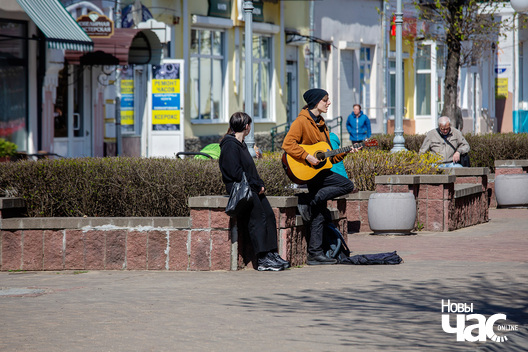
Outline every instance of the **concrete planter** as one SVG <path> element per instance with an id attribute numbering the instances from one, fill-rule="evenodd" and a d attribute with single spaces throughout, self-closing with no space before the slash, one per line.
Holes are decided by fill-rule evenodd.
<path id="1" fill-rule="evenodd" d="M 524 173 L 525 174 L 507 174 L 497 175 L 495 178 L 495 193 L 498 207 L 507 207 L 528 206 L 528 174 Z"/>
<path id="2" fill-rule="evenodd" d="M 408 192 L 406 193 L 375 193 L 370 196 L 368 206 L 368 218 L 370 227 L 373 232 L 377 234 L 409 234 L 414 228 L 416 217 L 416 202 L 413 194 Z"/>

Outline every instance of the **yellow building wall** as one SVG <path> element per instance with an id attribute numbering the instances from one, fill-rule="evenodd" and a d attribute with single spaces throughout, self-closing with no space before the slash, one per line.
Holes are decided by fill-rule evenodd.
<path id="1" fill-rule="evenodd" d="M 243 111 L 243 103 L 242 96 L 244 88 L 244 83 L 241 79 L 243 74 L 242 69 L 242 56 L 240 52 L 243 43 L 245 22 L 238 20 L 238 11 L 237 0 L 231 0 L 231 19 L 235 27 L 224 31 L 227 42 L 225 57 L 227 61 L 225 82 L 227 86 L 226 93 L 228 103 L 226 121 L 235 111 Z M 164 22 L 175 27 L 175 35 L 170 45 L 174 45 L 175 59 L 183 59 L 185 51 L 189 49 L 184 47 L 184 22 L 189 25 L 187 42 L 190 46 L 190 37 L 192 26 L 191 20 L 193 15 L 207 16 L 209 4 L 208 0 L 187 0 L 187 22 L 183 17 L 183 0 L 142 0 L 143 4 L 152 9 L 152 14 L 156 20 Z M 272 91 L 274 103 L 270 108 L 270 122 L 259 122 L 254 125 L 255 132 L 269 132 L 272 127 L 287 122 L 287 102 L 286 87 L 281 86 L 281 77 L 286 86 L 286 62 L 281 63 L 285 56 L 281 52 L 285 45 L 281 45 L 281 32 L 271 36 L 273 40 L 272 75 Z M 276 3 L 264 2 L 263 8 L 264 22 L 280 26 L 280 16 L 284 16 L 284 27 L 288 29 L 294 29 L 305 35 L 309 35 L 309 2 L 301 1 L 290 2 L 286 1 Z M 216 123 L 192 124 L 189 116 L 190 110 L 186 107 L 190 106 L 189 82 L 185 82 L 184 113 L 185 138 L 210 135 L 223 135 L 227 130 L 229 122 Z M 302 94 L 309 86 L 309 71 L 305 68 L 304 55 L 304 46 L 297 46 L 298 54 L 298 75 L 299 107 L 303 106 Z M 235 39 L 238 31 L 239 47 L 235 48 Z M 239 77 L 238 86 L 236 82 L 237 69 Z M 183 70 L 189 70 L 187 61 Z"/>
<path id="2" fill-rule="evenodd" d="M 408 54 L 409 58 L 403 60 L 404 68 L 404 90 L 405 88 L 404 97 L 404 101 L 403 105 L 406 110 L 406 114 L 404 115 L 404 119 L 415 119 L 414 103 L 415 97 L 415 70 L 413 56 L 414 58 L 414 42 L 407 40 L 403 40 L 402 47 L 402 51 L 404 54 Z M 395 52 L 396 46 L 395 39 L 391 37 L 390 46 L 390 50 Z"/>
<path id="3" fill-rule="evenodd" d="M 310 1 L 283 1 L 284 21 L 284 27 L 288 30 L 297 30 L 301 35 L 310 36 L 310 31 L 309 23 L 310 15 Z M 297 98 L 299 110 L 306 104 L 302 96 L 305 91 L 309 89 L 310 84 L 309 75 L 309 69 L 306 63 L 304 54 L 305 48 L 309 48 L 309 41 L 305 44 L 301 45 L 296 45 L 297 51 L 297 56 L 298 74 L 297 78 L 298 90 L 298 96 Z M 286 103 L 286 97 L 284 97 L 285 105 Z"/>

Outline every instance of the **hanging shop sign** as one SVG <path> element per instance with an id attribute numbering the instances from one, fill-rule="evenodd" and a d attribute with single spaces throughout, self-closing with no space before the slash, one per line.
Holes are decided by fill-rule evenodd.
<path id="1" fill-rule="evenodd" d="M 124 66 L 121 73 L 120 90 L 121 95 L 120 106 L 120 115 L 121 119 L 122 131 L 133 132 L 134 130 L 134 73 L 133 66 Z"/>
<path id="2" fill-rule="evenodd" d="M 231 0 L 209 0 L 208 16 L 227 18 L 231 18 Z"/>
<path id="3" fill-rule="evenodd" d="M 87 14 L 80 16 L 77 20 L 77 22 L 84 30 L 90 37 L 107 38 L 111 37 L 114 33 L 114 25 L 113 21 L 106 16 L 95 12 L 91 12 Z"/>

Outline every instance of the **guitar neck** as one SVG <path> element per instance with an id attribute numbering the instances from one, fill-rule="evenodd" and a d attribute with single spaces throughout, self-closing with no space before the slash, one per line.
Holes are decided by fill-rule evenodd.
<path id="1" fill-rule="evenodd" d="M 327 158 L 332 157 L 336 155 L 350 151 L 353 148 L 359 148 L 364 146 L 366 145 L 362 142 L 358 143 L 354 143 L 353 145 L 344 147 L 334 150 L 329 151 L 324 153 L 326 159 Z"/>

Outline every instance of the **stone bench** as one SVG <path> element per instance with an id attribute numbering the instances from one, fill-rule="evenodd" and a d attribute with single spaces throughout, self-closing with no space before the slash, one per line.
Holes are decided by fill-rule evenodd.
<path id="1" fill-rule="evenodd" d="M 515 174 L 528 173 L 528 160 L 495 160 L 494 164 L 495 168 L 495 175 L 511 174 Z"/>
<path id="2" fill-rule="evenodd" d="M 376 176 L 375 180 L 376 186 L 376 192 L 381 193 L 396 192 L 409 192 L 413 193 L 417 202 L 417 228 L 421 228 L 427 231 L 449 231 L 489 221 L 489 209 L 487 195 L 482 185 L 460 183 L 455 186 L 457 176 L 445 174 L 443 175 L 398 175 Z"/>
<path id="3" fill-rule="evenodd" d="M 488 204 L 490 208 L 496 208 L 496 201 L 494 191 L 494 174 L 490 174 L 489 168 L 485 167 L 465 167 L 463 168 L 447 168 L 444 173 L 450 175 L 455 175 L 456 177 L 455 183 L 462 183 L 481 184 L 483 189 L 486 193 L 488 198 Z"/>
<path id="4" fill-rule="evenodd" d="M 235 223 L 224 211 L 228 196 L 204 196 L 189 198 L 190 217 L 176 218 L 5 218 L 0 220 L 0 270 L 196 270 L 235 270 L 254 265 L 254 256 L 247 234 L 239 233 Z M 456 182 L 456 175 L 391 175 L 376 177 L 376 192 L 412 192 L 417 202 L 417 220 L 427 231 L 447 231 L 488 221 L 488 206 L 482 185 Z M 285 197 L 268 197 L 277 221 L 279 253 L 295 265 L 304 265 L 306 258 L 306 229 L 300 216 L 296 215 L 297 196 Z M 346 238 L 358 232 L 371 232 L 368 223 L 368 199 L 373 192 L 358 192 L 329 201 L 329 207 L 334 221 Z M 20 200 L 12 201 L 6 200 L 2 203 L 6 209 L 20 209 Z"/>

